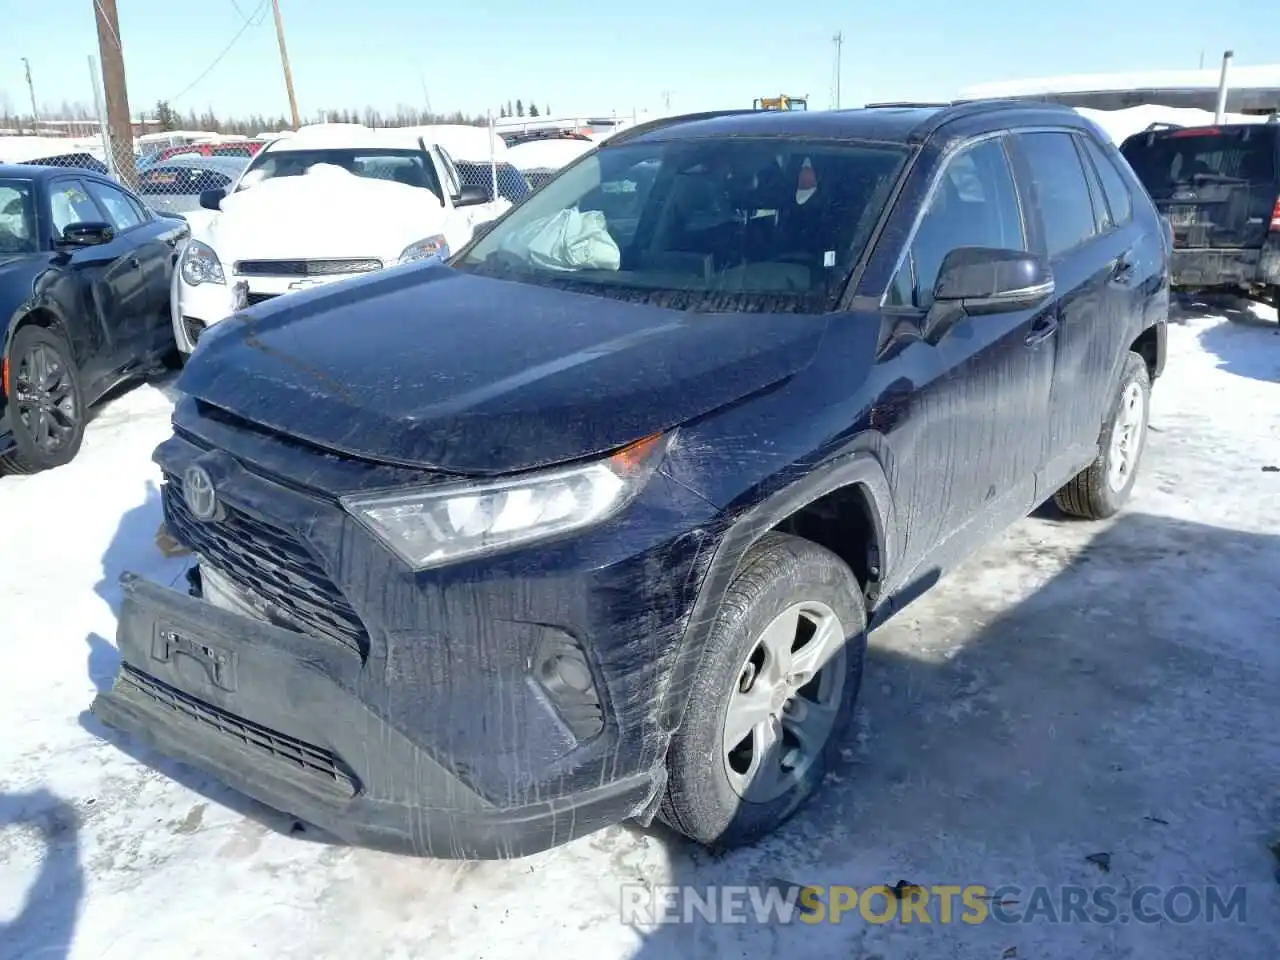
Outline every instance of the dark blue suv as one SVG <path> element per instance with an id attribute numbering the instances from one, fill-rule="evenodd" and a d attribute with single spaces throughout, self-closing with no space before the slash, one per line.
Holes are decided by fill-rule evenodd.
<path id="1" fill-rule="evenodd" d="M 126 576 L 118 678 L 93 708 L 102 719 L 270 804 L 353 842 L 437 857 L 509 857 L 535 852 L 628 818 L 660 818 L 701 843 L 730 846 L 770 832 L 811 794 L 850 726 L 868 632 L 995 533 L 1049 498 L 1082 518 L 1110 517 L 1129 498 L 1144 445 L 1150 390 L 1164 363 L 1170 238 L 1150 199 L 1108 139 L 1069 108 L 981 102 L 829 112 L 741 112 L 669 119 L 618 134 L 522 202 L 446 264 L 413 264 L 247 309 L 211 330 L 182 375 L 172 437 L 157 450 L 168 531 L 198 557 L 185 593 Z"/>

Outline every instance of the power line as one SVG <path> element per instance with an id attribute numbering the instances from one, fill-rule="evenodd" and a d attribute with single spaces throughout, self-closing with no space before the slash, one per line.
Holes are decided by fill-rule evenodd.
<path id="1" fill-rule="evenodd" d="M 241 8 L 237 0 L 230 0 L 231 4 L 239 16 L 244 20 L 252 20 L 254 15 L 246 15 Z M 259 26 L 265 19 L 265 8 L 259 8 L 261 13 L 253 24 L 255 26 Z"/>
<path id="2" fill-rule="evenodd" d="M 246 19 L 239 29 L 229 42 L 215 58 L 209 66 L 175 96 L 170 98 L 168 102 L 175 102 L 187 94 L 215 69 L 250 27 L 257 25 L 253 22 L 253 18 L 264 12 L 269 0 L 262 0 L 252 15 Z"/>
<path id="3" fill-rule="evenodd" d="M 111 18 L 102 6 L 101 0 L 94 0 L 95 5 L 102 16 L 102 20 L 105 24 L 109 35 L 114 42 L 117 49 L 122 49 L 121 39 L 115 29 L 111 24 Z"/>

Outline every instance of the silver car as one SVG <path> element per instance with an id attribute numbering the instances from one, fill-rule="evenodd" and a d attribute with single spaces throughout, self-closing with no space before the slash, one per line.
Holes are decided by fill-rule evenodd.
<path id="1" fill-rule="evenodd" d="M 204 191 L 229 188 L 251 160 L 247 157 L 207 156 L 190 154 L 173 156 L 140 172 L 138 193 L 149 207 L 159 213 L 183 214 L 200 208 L 200 194 Z"/>

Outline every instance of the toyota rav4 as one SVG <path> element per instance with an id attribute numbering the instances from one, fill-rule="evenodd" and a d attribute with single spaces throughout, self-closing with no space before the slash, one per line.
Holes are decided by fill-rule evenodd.
<path id="1" fill-rule="evenodd" d="M 529 854 L 626 819 L 661 819 L 703 844 L 731 847 L 774 830 L 815 790 L 849 730 L 863 671 L 866 634 L 1002 528 L 1050 498 L 1078 517 L 1108 518 L 1129 498 L 1145 443 L 1149 392 L 1165 361 L 1169 240 L 1154 205 L 1108 138 L 1069 108 L 981 102 L 829 112 L 739 112 L 666 119 L 621 133 L 570 166 L 445 263 L 413 263 L 243 310 L 208 332 L 182 375 L 171 437 L 157 449 L 167 529 L 198 558 L 185 592 L 126 576 L 116 683 L 94 705 L 100 718 L 266 802 L 352 842 L 436 857 L 496 858 Z"/>

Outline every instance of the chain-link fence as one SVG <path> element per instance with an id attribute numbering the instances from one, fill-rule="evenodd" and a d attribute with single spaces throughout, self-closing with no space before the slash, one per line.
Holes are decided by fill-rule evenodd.
<path id="1" fill-rule="evenodd" d="M 112 140 L 102 122 L 98 136 L 90 135 L 91 126 L 78 131 L 79 136 L 10 138 L 0 149 L 0 162 L 15 162 L 87 170 L 109 176 L 132 191 L 146 206 L 159 213 L 186 215 L 208 205 L 208 192 L 231 189 L 273 134 L 246 139 L 192 131 L 143 134 L 126 140 Z M 567 131 L 500 131 L 490 122 L 488 129 L 455 127 L 421 128 L 425 144 L 437 142 L 449 152 L 462 187 L 482 190 L 486 200 L 516 204 L 557 174 L 559 165 L 516 163 L 506 156 L 509 142 L 517 147 L 529 140 L 568 137 L 586 141 L 582 135 Z M 395 178 L 397 174 L 364 169 L 357 163 L 356 175 Z"/>

